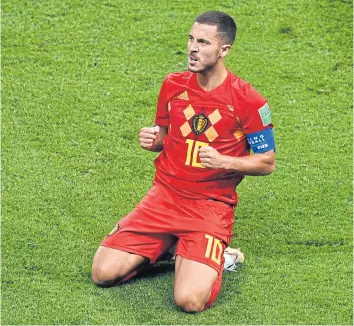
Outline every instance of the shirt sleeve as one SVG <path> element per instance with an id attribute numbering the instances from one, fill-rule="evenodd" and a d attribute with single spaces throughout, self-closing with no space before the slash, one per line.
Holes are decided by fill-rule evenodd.
<path id="1" fill-rule="evenodd" d="M 273 124 L 271 122 L 271 111 L 268 103 L 266 99 L 257 91 L 250 85 L 248 84 L 245 89 L 244 108 L 242 111 L 241 121 L 242 127 L 243 132 L 247 135 L 256 132 L 269 128 L 273 128 Z"/>
<path id="2" fill-rule="evenodd" d="M 155 119 L 155 124 L 164 127 L 168 127 L 170 123 L 169 108 L 169 101 L 167 96 L 168 82 L 168 78 L 166 77 L 161 87 L 158 99 L 157 108 Z"/>

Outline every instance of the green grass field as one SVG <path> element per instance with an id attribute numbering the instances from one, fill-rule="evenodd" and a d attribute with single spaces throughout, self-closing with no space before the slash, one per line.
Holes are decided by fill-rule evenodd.
<path id="1" fill-rule="evenodd" d="M 1 325 L 35 324 L 230 324 L 353 325 L 353 304 L 352 135 L 352 1 L 316 0 L 178 1 L 135 1 L 122 0 L 86 1 L 70 0 L 55 1 L 3 0 L 2 5 L 2 131 L 2 201 L 1 242 L 2 260 Z M 234 17 L 238 25 L 237 41 L 227 61 L 228 67 L 235 73 L 255 86 L 269 101 L 273 110 L 277 148 L 277 170 L 269 177 L 247 177 L 238 189 L 240 200 L 232 246 L 241 247 L 246 254 L 246 263 L 235 272 L 224 275 L 223 289 L 213 308 L 201 314 L 191 315 L 178 311 L 173 302 L 173 265 L 164 262 L 157 266 L 156 272 L 111 289 L 96 288 L 90 281 L 91 262 L 99 243 L 119 219 L 132 210 L 151 185 L 154 172 L 153 160 L 157 155 L 140 149 L 137 135 L 140 128 L 153 122 L 158 91 L 166 73 L 186 69 L 186 46 L 190 27 L 197 13 L 213 9 L 226 11 Z"/>

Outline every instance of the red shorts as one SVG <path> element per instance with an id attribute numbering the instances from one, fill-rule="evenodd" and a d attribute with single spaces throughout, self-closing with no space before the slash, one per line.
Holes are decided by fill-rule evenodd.
<path id="1" fill-rule="evenodd" d="M 115 229 L 102 241 L 101 245 L 140 255 L 149 258 L 151 264 L 155 263 L 159 256 L 171 248 L 178 239 L 176 254 L 188 259 L 205 264 L 222 273 L 224 260 L 223 255 L 224 249 L 229 245 L 234 221 L 234 210 L 232 206 L 222 202 L 210 200 L 192 200 L 179 197 L 162 185 L 155 184 L 131 213 L 119 221 Z"/>

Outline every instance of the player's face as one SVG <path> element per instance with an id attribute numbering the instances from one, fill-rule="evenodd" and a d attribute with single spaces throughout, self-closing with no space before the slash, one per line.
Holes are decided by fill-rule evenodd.
<path id="1" fill-rule="evenodd" d="M 188 48 L 188 69 L 193 72 L 202 73 L 210 70 L 216 65 L 218 61 L 221 57 L 222 49 L 222 45 L 217 33 L 217 26 L 214 26 L 202 24 L 195 22 L 192 27 L 189 35 Z"/>

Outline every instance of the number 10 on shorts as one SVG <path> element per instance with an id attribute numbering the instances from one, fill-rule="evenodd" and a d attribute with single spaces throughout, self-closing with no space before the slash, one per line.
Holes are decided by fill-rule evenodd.
<path id="1" fill-rule="evenodd" d="M 208 240 L 207 247 L 205 253 L 205 257 L 212 260 L 213 261 L 219 265 L 220 265 L 221 260 L 221 256 L 223 249 L 222 241 L 211 236 L 212 235 L 205 234 L 205 238 Z"/>

